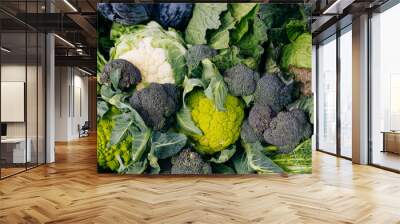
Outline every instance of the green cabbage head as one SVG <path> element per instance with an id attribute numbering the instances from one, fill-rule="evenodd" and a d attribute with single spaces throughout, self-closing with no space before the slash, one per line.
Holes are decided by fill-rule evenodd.
<path id="1" fill-rule="evenodd" d="M 283 50 L 282 61 L 282 66 L 285 70 L 289 70 L 290 68 L 291 67 L 307 69 L 311 69 L 312 65 L 311 61 L 312 55 L 312 38 L 311 34 L 307 33 L 303 33 L 292 43 L 288 45 L 285 46 Z"/>

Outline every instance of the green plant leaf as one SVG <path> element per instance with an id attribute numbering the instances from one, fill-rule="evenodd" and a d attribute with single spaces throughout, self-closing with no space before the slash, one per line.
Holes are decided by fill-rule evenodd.
<path id="1" fill-rule="evenodd" d="M 213 163 L 212 165 L 211 163 L 213 173 L 216 174 L 235 174 L 235 170 L 230 167 L 224 164 L 217 164 Z"/>
<path id="2" fill-rule="evenodd" d="M 262 153 L 263 149 L 262 145 L 258 142 L 254 143 L 248 143 L 242 142 L 242 145 L 245 150 L 248 164 L 251 168 L 261 174 L 270 173 L 284 173 L 284 170 L 276 164 L 269 158 Z"/>
<path id="3" fill-rule="evenodd" d="M 241 174 L 251 174 L 256 172 L 248 165 L 246 154 L 242 151 L 240 152 L 235 154 L 232 159 L 233 165 L 236 171 L 236 173 Z"/>
<path id="4" fill-rule="evenodd" d="M 129 104 L 125 103 L 124 102 L 126 97 L 127 97 L 126 95 L 121 93 L 118 93 L 109 98 L 108 102 L 112 105 L 116 107 L 121 110 L 126 109 L 132 110 L 132 108 Z"/>
<path id="5" fill-rule="evenodd" d="M 99 100 L 97 100 L 97 116 L 100 120 L 102 118 L 104 114 L 106 114 L 109 110 L 108 104 L 106 102 Z"/>
<path id="6" fill-rule="evenodd" d="M 154 152 L 154 148 L 151 148 L 151 149 L 149 153 L 147 159 L 148 157 L 149 164 L 152 168 L 151 170 L 151 174 L 159 174 L 159 173 L 161 169 L 158 163 L 158 159 L 155 155 Z"/>
<path id="7" fill-rule="evenodd" d="M 202 59 L 203 71 L 202 78 L 205 82 L 209 82 L 207 87 L 204 91 L 205 95 L 211 100 L 213 100 L 215 104 L 217 109 L 221 111 L 225 111 L 224 104 L 225 106 L 226 97 L 228 94 L 228 89 L 224 81 L 222 76 L 219 72 L 215 65 L 208 59 L 204 59 L 203 61 Z"/>
<path id="8" fill-rule="evenodd" d="M 232 16 L 238 21 L 239 21 L 244 17 L 250 13 L 257 5 L 257 3 L 232 3 L 230 4 L 231 8 Z"/>
<path id="9" fill-rule="evenodd" d="M 224 107 L 227 95 L 228 95 L 228 89 L 225 82 L 223 81 L 222 77 L 213 77 L 209 85 L 205 91 L 204 92 L 207 97 L 208 98 L 214 101 L 216 108 L 220 111 L 225 111 L 225 107 Z"/>
<path id="10" fill-rule="evenodd" d="M 281 154 L 275 155 L 271 157 L 273 161 L 281 167 L 287 172 L 289 173 L 296 174 L 311 173 L 312 171 L 312 152 L 311 139 L 307 139 L 298 145 L 291 153 L 285 154 Z"/>
<path id="11" fill-rule="evenodd" d="M 222 12 L 227 10 L 227 3 L 196 3 L 194 8 L 192 17 L 185 31 L 185 39 L 187 43 L 192 45 L 199 44 L 207 44 L 206 35 L 207 30 L 218 29 L 221 24 L 219 17 Z"/>
<path id="12" fill-rule="evenodd" d="M 130 162 L 126 167 L 123 163 L 119 155 L 116 156 L 116 157 L 120 165 L 120 166 L 117 172 L 121 174 L 142 174 L 146 169 L 148 165 L 148 163 L 147 159 L 142 160 L 137 162 Z"/>
<path id="13" fill-rule="evenodd" d="M 229 10 L 223 15 L 222 20 L 222 25 L 217 31 L 213 33 L 210 39 L 210 45 L 215 49 L 222 49 L 229 48 L 230 37 L 228 36 L 230 35 L 229 31 L 234 28 L 237 21 L 233 18 Z"/>
<path id="14" fill-rule="evenodd" d="M 154 152 L 154 155 L 159 159 L 165 159 L 171 157 L 175 155 L 186 145 L 187 139 L 186 135 L 178 133 L 169 132 L 165 133 L 159 132 L 154 132 L 152 136 L 151 143 L 151 150 L 155 151 Z"/>
<path id="15" fill-rule="evenodd" d="M 252 28 L 251 31 L 247 32 L 246 33 L 240 40 L 237 45 L 240 49 L 241 54 L 247 56 L 249 56 L 253 58 L 258 62 L 260 58 L 264 51 L 262 44 L 268 40 L 267 31 L 267 29 L 264 23 L 256 16 L 255 16 L 252 24 Z"/>
<path id="16" fill-rule="evenodd" d="M 235 154 L 236 150 L 236 145 L 231 145 L 229 148 L 225 149 L 217 154 L 216 157 L 211 158 L 209 161 L 214 163 L 221 164 L 226 162 L 231 159 L 231 157 Z"/>
<path id="17" fill-rule="evenodd" d="M 107 101 L 108 102 L 111 97 L 115 95 L 116 92 L 112 90 L 112 88 L 108 85 L 102 85 L 100 90 L 100 94 L 103 100 Z"/>
<path id="18" fill-rule="evenodd" d="M 306 20 L 290 20 L 286 25 L 285 27 L 288 38 L 291 42 L 294 42 L 297 38 L 299 36 L 303 33 L 307 31 L 307 27 Z"/>
<path id="19" fill-rule="evenodd" d="M 242 96 L 242 98 L 248 108 L 254 100 L 254 95 L 250 95 L 248 96 Z"/>
<path id="20" fill-rule="evenodd" d="M 186 104 L 185 99 L 186 95 L 192 91 L 195 87 L 200 87 L 204 88 L 205 85 L 201 79 L 196 79 L 194 78 L 190 79 L 186 77 L 185 78 L 183 84 L 184 91 L 183 92 L 182 99 L 183 97 L 183 106 L 186 107 Z"/>
<path id="21" fill-rule="evenodd" d="M 107 62 L 103 55 L 98 51 L 97 52 L 97 74 L 102 73 L 105 65 L 107 64 Z"/>
<path id="22" fill-rule="evenodd" d="M 298 68 L 300 68 L 311 69 L 312 65 L 312 38 L 311 34 L 306 32 L 306 33 L 301 34 L 293 43 L 286 45 L 283 49 L 281 65 L 284 70 L 289 70 L 289 67 L 292 66 Z"/>
<path id="23" fill-rule="evenodd" d="M 119 81 L 121 77 L 121 69 L 117 68 L 119 69 L 113 69 L 115 70 L 111 71 L 110 78 L 112 85 L 116 90 L 118 89 Z"/>
<path id="24" fill-rule="evenodd" d="M 117 144 L 126 136 L 130 128 L 133 124 L 134 123 L 134 119 L 132 119 L 132 114 L 130 113 L 124 113 L 114 117 L 115 121 L 115 125 L 111 133 L 110 142 L 109 141 L 110 146 L 116 145 Z"/>
<path id="25" fill-rule="evenodd" d="M 202 131 L 196 126 L 192 119 L 191 112 L 191 110 L 187 107 L 182 107 L 180 111 L 178 112 L 176 116 L 178 125 L 180 129 L 181 130 L 185 133 L 191 135 L 203 135 Z"/>
<path id="26" fill-rule="evenodd" d="M 223 71 L 236 65 L 241 63 L 241 59 L 242 60 L 239 55 L 239 48 L 235 46 L 231 46 L 231 47 L 227 49 L 223 49 L 219 51 L 219 54 L 215 56 L 211 59 L 212 61 L 219 70 Z"/>
<path id="27" fill-rule="evenodd" d="M 200 62 L 204 59 L 209 58 L 216 55 L 217 51 L 209 46 L 207 45 L 193 45 L 195 46 L 190 46 L 185 55 L 186 62 L 188 69 L 190 77 L 197 77 L 199 72 L 200 73 L 201 73 L 201 69 Z"/>
<path id="28" fill-rule="evenodd" d="M 134 146 L 136 142 L 141 142 L 140 139 L 145 137 L 151 134 L 150 130 L 145 124 L 143 120 L 137 112 L 133 108 L 132 111 L 120 114 L 114 117 L 115 125 L 111 133 L 110 142 L 110 146 L 117 144 L 130 132 L 130 133 L 134 139 L 132 146 Z M 136 162 L 139 158 L 134 159 Z M 142 145 L 143 143 L 139 144 Z M 135 138 L 136 135 L 136 140 Z"/>
<path id="29" fill-rule="evenodd" d="M 132 136 L 133 140 L 132 141 L 132 149 L 131 153 L 132 157 L 132 161 L 138 162 L 137 161 L 141 160 L 144 153 L 147 149 L 148 143 L 150 139 L 151 135 L 151 130 L 147 128 L 146 130 L 137 131 L 132 127 L 130 127 L 130 132 Z"/>

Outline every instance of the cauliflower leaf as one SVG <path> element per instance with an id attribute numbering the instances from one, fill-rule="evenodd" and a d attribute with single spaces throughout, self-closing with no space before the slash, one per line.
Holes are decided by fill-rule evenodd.
<path id="1" fill-rule="evenodd" d="M 185 39 L 188 44 L 207 44 L 206 35 L 207 30 L 216 29 L 220 27 L 221 23 L 219 17 L 222 12 L 227 10 L 227 3 L 197 3 L 194 8 L 192 17 L 185 31 Z"/>

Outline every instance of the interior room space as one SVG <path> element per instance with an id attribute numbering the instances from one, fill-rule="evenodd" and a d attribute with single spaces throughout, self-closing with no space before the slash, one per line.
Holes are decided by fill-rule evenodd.
<path id="1" fill-rule="evenodd" d="M 286 0 L 223 2 L 168 2 L 134 1 L 78 0 L 0 0 L 0 224 L 29 223 L 117 223 L 182 224 L 201 223 L 358 224 L 400 224 L 400 28 L 400 0 Z M 237 77 L 251 73 L 252 94 L 234 96 L 227 83 L 231 81 L 226 72 L 236 63 L 249 69 L 238 72 Z M 268 76 L 274 81 L 273 86 L 260 93 L 274 92 L 272 99 L 279 109 L 256 103 L 255 92 L 261 79 Z M 282 144 L 266 142 L 264 134 L 278 126 L 278 114 L 287 114 L 298 111 L 281 130 Z M 187 26 L 181 29 L 158 24 L 155 14 L 171 23 L 182 16 L 169 17 L 183 11 L 171 4 L 183 4 L 189 12 Z M 158 86 L 155 103 L 168 102 L 161 109 L 154 103 L 144 110 L 144 103 L 131 104 L 131 99 L 145 101 L 141 91 L 148 90 L 151 83 Z M 192 44 L 186 40 L 186 29 L 196 11 L 199 19 L 187 36 L 200 33 L 199 44 Z M 207 153 L 212 147 L 199 147 L 199 139 L 220 145 L 224 136 L 231 141 L 227 146 L 212 148 L 217 152 Z M 233 118 L 225 114 L 224 103 L 219 101 L 229 96 L 238 116 Z M 196 174 L 173 174 L 172 167 L 177 163 L 189 171 L 194 167 Z M 268 109 L 254 115 L 255 128 L 250 125 L 250 112 L 258 106 Z M 284 56 L 287 49 L 297 54 L 284 69 Z M 209 128 L 214 117 L 229 125 Z M 117 60 L 126 60 L 105 72 L 104 67 Z M 299 173 L 290 173 L 278 164 L 282 161 Z M 105 4 L 109 14 L 100 16 L 99 3 Z M 247 125 L 251 137 L 256 140 L 247 142 L 243 136 Z M 149 111 L 159 116 L 149 124 L 147 115 Z M 175 80 L 175 71 L 183 72 L 181 83 Z M 296 42 L 303 33 L 309 36 L 304 43 Z M 304 136 L 300 138 L 293 130 L 297 125 Z M 207 135 L 199 128 L 203 124 L 211 134 Z M 143 15 L 130 13 L 138 6 Z M 194 99 L 189 102 L 191 91 L 198 91 Z M 133 24 L 122 24 L 136 19 L 144 21 Z M 257 47 L 241 50 L 257 41 Z M 241 92 L 245 78 L 237 82 Z M 292 138 L 299 142 L 294 144 L 283 142 Z M 188 51 L 198 48 L 200 52 L 190 55 Z M 272 14 L 262 14 L 261 8 L 268 10 Z M 101 135 L 105 141 L 97 141 Z M 271 97 L 262 95 L 261 100 Z"/>
<path id="2" fill-rule="evenodd" d="M 56 126 L 55 139 L 56 142 L 66 142 L 76 140 L 80 138 L 87 137 L 91 134 L 95 136 L 96 126 L 96 118 L 93 114 L 96 110 L 95 105 L 96 78 L 87 74 L 88 72 L 78 67 L 64 67 L 58 66 L 54 69 L 57 75 L 55 81 L 56 88 L 55 97 L 55 122 Z"/>

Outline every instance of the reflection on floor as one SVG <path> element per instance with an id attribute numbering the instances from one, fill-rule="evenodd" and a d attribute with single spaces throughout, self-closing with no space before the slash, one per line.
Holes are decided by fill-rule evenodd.
<path id="1" fill-rule="evenodd" d="M 386 167 L 400 171 L 400 155 L 398 154 L 393 153 L 389 152 L 383 152 L 376 150 L 373 155 L 373 162 L 374 164 Z"/>
<path id="2" fill-rule="evenodd" d="M 21 164 L 16 166 L 14 165 L 8 165 L 2 164 L 2 167 L 0 168 L 1 178 L 4 178 L 21 172 L 27 170 L 25 169 L 29 169 L 33 167 L 36 167 L 37 165 L 33 163 L 28 163 L 25 168 L 25 164 Z M 1 161 L 0 163 L 1 165 Z"/>

